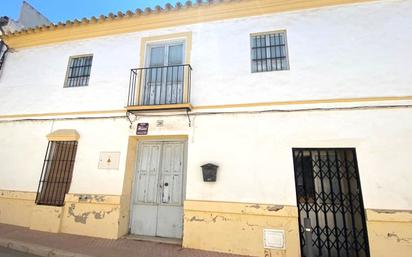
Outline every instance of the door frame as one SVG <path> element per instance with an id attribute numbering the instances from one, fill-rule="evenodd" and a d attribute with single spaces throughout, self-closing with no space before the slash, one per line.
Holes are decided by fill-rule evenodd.
<path id="1" fill-rule="evenodd" d="M 186 198 L 187 171 L 188 142 L 187 136 L 175 136 L 171 135 L 170 137 L 166 136 L 153 136 L 151 139 L 151 136 L 146 136 L 138 137 L 137 143 L 135 147 L 136 147 L 135 161 L 133 167 L 131 179 L 131 187 L 130 194 L 129 209 L 128 213 L 129 217 L 128 222 L 128 234 L 132 233 L 131 232 L 131 227 L 133 215 L 133 210 L 132 206 L 135 199 L 134 197 L 135 177 L 139 163 L 139 147 L 142 143 L 151 142 L 155 143 L 160 142 L 158 143 L 169 142 L 183 142 L 183 154 L 182 187 L 182 209 Z M 182 216 L 182 231 L 184 224 L 184 216 Z"/>

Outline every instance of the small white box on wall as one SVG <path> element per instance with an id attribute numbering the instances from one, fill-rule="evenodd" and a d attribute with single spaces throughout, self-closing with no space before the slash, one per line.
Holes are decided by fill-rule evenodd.
<path id="1" fill-rule="evenodd" d="M 98 167 L 100 169 L 119 169 L 119 166 L 120 152 L 100 152 Z"/>
<path id="2" fill-rule="evenodd" d="M 271 249 L 285 249 L 285 235 L 284 230 L 266 229 L 263 230 L 264 248 Z"/>

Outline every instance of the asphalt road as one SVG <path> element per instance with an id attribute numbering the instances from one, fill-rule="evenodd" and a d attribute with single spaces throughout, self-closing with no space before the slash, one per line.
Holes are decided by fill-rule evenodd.
<path id="1" fill-rule="evenodd" d="M 39 257 L 39 256 L 23 253 L 6 248 L 0 247 L 0 257 Z"/>

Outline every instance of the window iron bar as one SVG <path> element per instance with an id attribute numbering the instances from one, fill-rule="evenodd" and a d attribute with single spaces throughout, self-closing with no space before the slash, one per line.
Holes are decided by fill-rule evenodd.
<path id="1" fill-rule="evenodd" d="M 287 51 L 286 36 L 286 32 L 282 31 L 283 32 L 278 32 L 265 34 L 261 35 L 251 35 L 251 56 L 252 72 L 260 72 L 280 70 L 289 70 L 289 65 Z"/>
<path id="2" fill-rule="evenodd" d="M 70 187 L 77 148 L 77 141 L 50 141 L 48 144 L 37 191 L 35 203 L 39 205 L 43 205 L 60 206 L 64 205 L 65 194 L 67 194 Z"/>
<path id="3" fill-rule="evenodd" d="M 73 87 L 86 86 L 88 85 L 90 76 L 93 57 L 94 56 L 83 56 L 81 57 L 74 57 L 70 58 L 69 63 L 69 67 L 67 73 L 67 77 L 65 85 L 65 87 Z"/>

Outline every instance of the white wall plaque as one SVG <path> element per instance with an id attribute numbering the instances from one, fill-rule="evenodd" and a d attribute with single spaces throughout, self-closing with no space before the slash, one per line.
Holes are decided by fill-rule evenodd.
<path id="1" fill-rule="evenodd" d="M 285 249 L 284 230 L 264 229 L 263 233 L 264 241 L 264 248 L 277 249 Z"/>
<path id="2" fill-rule="evenodd" d="M 99 169 L 119 169 L 119 166 L 120 152 L 100 152 L 100 154 L 98 166 Z"/>

